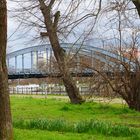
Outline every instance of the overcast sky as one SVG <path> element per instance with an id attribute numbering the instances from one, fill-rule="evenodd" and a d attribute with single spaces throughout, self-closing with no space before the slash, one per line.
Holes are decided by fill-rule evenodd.
<path id="1" fill-rule="evenodd" d="M 26 35 L 25 33 L 23 36 L 22 26 L 18 31 L 17 28 L 21 26 L 19 22 L 17 22 L 12 18 L 9 15 L 8 18 L 8 52 L 14 51 L 17 50 L 34 45 L 36 45 L 40 43 L 40 41 L 33 41 L 36 43 L 31 42 L 34 32 L 35 31 L 31 31 L 30 34 Z M 112 12 L 110 15 L 110 13 L 105 16 L 100 17 L 98 23 L 96 27 L 93 31 L 93 33 L 89 36 L 89 40 L 91 39 L 96 40 L 97 37 L 98 38 L 106 38 L 106 39 L 110 38 L 114 36 L 118 36 L 118 34 L 113 23 L 113 21 L 112 21 L 111 25 L 108 21 L 110 19 L 111 21 L 111 17 L 113 19 L 113 15 L 114 17 L 114 21 L 115 23 L 115 19 L 117 23 L 117 17 L 115 17 L 116 15 L 113 14 L 116 14 Z M 138 19 L 136 20 L 135 16 L 134 19 L 130 18 L 130 15 L 129 18 L 131 19 L 130 21 L 132 25 L 136 24 L 140 25 L 140 20 Z M 123 35 L 127 37 L 130 36 L 131 31 L 130 29 L 125 27 L 125 29 L 123 33 Z M 12 9 L 12 7 L 16 7 L 14 6 L 16 5 L 8 1 L 8 9 Z M 80 30 L 82 33 L 82 30 L 81 30 L 84 25 L 80 25 L 78 29 L 80 34 Z M 84 2 L 82 6 L 86 6 Z M 127 16 L 130 14 L 128 11 Z M 116 23 L 116 28 L 117 28 L 117 24 Z M 135 11 L 131 12 L 131 14 Z M 86 4 L 89 5 L 87 2 Z M 71 40 L 69 41 L 72 41 L 72 37 Z M 134 22 L 135 20 L 135 24 Z M 95 39 L 93 39 L 94 37 Z"/>

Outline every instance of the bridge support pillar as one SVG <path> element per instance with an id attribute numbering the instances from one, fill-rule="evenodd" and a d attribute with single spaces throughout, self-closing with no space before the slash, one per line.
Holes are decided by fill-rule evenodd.
<path id="1" fill-rule="evenodd" d="M 38 68 L 38 51 L 36 51 L 36 71 Z"/>
<path id="2" fill-rule="evenodd" d="M 33 55 L 31 57 L 32 61 L 31 61 L 33 69 L 36 71 L 37 71 L 38 67 L 38 51 L 34 51 L 34 53 L 33 51 L 31 55 Z"/>
<path id="3" fill-rule="evenodd" d="M 17 71 L 17 56 L 15 56 L 15 74 Z"/>
<path id="4" fill-rule="evenodd" d="M 24 54 L 22 54 L 22 72 L 24 72 Z"/>
<path id="5" fill-rule="evenodd" d="M 31 73 L 33 70 L 33 52 L 31 50 Z"/>

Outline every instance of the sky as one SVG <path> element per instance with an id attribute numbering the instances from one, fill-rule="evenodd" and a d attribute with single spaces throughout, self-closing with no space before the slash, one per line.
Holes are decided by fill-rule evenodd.
<path id="1" fill-rule="evenodd" d="M 34 34 L 36 34 L 36 31 L 34 30 L 27 34 L 23 34 L 24 31 L 21 23 L 16 21 L 11 15 L 9 11 L 8 18 L 8 46 L 7 53 L 9 53 L 13 51 L 28 47 L 35 45 L 37 45 L 41 43 L 45 43 L 46 41 L 43 40 L 33 39 L 34 38 Z M 114 25 L 115 21 L 117 22 L 117 17 L 115 17 L 115 12 L 110 12 L 112 13 L 109 13 L 104 16 L 100 16 L 97 22 L 97 24 L 89 36 L 86 42 L 87 43 L 90 45 L 94 44 L 100 46 L 101 43 L 102 45 L 102 41 L 110 43 L 112 41 L 113 43 L 113 39 L 109 40 L 112 36 L 112 39 L 115 35 L 116 38 L 118 36 L 118 32 L 116 31 L 118 24 Z M 69 36 L 68 41 L 73 42 L 74 42 L 76 37 L 86 31 L 84 30 L 89 28 L 88 27 L 87 21 L 90 24 L 94 23 L 94 18 L 84 22 L 75 29 L 75 34 L 79 34 L 77 35 L 73 35 L 73 34 Z M 86 9 L 87 6 L 90 10 L 92 5 L 88 4 L 92 1 L 87 1 L 89 2 L 84 2 L 83 5 L 82 3 L 79 11 L 76 11 L 80 13 L 81 16 L 85 13 L 82 11 L 86 10 L 86 12 L 90 12 Z M 129 28 L 125 27 L 125 29 L 122 33 L 124 37 L 125 36 L 126 40 L 130 35 L 131 31 Z M 127 12 L 129 13 L 126 13 L 128 17 L 129 16 L 131 22 L 135 21 L 135 23 L 131 23 L 133 27 L 134 24 L 139 24 L 140 22 L 140 20 L 134 17 L 135 20 L 131 19 L 129 15 L 131 13 Z M 15 3 L 8 1 L 8 10 L 15 8 Z M 110 24 L 108 21 L 109 19 L 111 22 Z M 62 10 L 62 7 L 59 8 Z M 111 20 L 113 19 L 114 23 Z M 100 40 L 101 38 L 101 41 L 97 41 Z M 114 20 L 113 17 L 113 15 L 114 16 Z M 132 14 L 131 17 L 133 16 Z M 123 23 L 123 18 L 122 21 Z M 62 6 L 64 7 L 64 5 Z M 84 10 L 83 8 L 84 6 Z M 64 9 L 63 10 L 65 11 Z"/>
<path id="2" fill-rule="evenodd" d="M 42 40 L 31 41 L 36 33 L 33 29 L 28 35 L 22 34 L 25 31 L 23 31 L 21 26 L 19 22 L 18 22 L 12 17 L 10 12 L 9 11 L 8 22 L 8 47 L 7 51 L 8 53 L 22 48 L 28 47 L 32 45 L 36 45 L 42 43 L 46 43 L 46 41 Z M 91 1 L 93 0 L 85 0 L 80 4 L 79 9 L 75 11 L 76 15 L 75 17 L 73 14 L 73 20 L 75 20 L 75 18 L 79 18 L 90 12 L 91 9 L 94 9 L 95 13 L 97 10 L 97 3 L 95 6 L 94 2 Z M 94 23 L 94 18 L 87 20 L 86 20 L 81 24 L 75 28 L 74 33 L 70 34 L 68 38 L 67 37 L 67 42 L 75 42 L 83 32 L 87 32 L 87 30 L 90 30 L 89 26 L 87 22 L 92 23 L 90 24 Z M 69 1 L 66 1 L 66 3 L 58 7 L 60 8 L 58 8 L 61 12 L 61 17 L 65 16 L 66 12 L 67 11 L 71 10 L 69 6 L 68 8 Z M 14 3 L 10 1 L 8 1 L 8 8 L 9 10 L 13 9 L 18 6 Z M 91 42 L 91 38 L 90 36 L 87 42 Z M 56 10 L 56 6 L 53 8 L 55 12 Z M 20 25 L 20 29 L 17 30 L 17 29 Z M 64 20 L 62 24 L 65 26 L 63 23 L 66 21 Z M 78 14 L 79 17 L 77 17 Z M 88 21 L 91 20 L 93 21 Z M 97 42 L 96 40 L 95 43 Z M 57 3 L 56 5 L 58 5 Z M 93 6 L 94 4 L 94 8 Z M 71 24 L 71 21 L 70 22 Z M 84 39 L 84 36 L 83 37 Z"/>
<path id="3" fill-rule="evenodd" d="M 105 13 L 107 14 L 102 13 L 102 14 L 98 19 L 96 24 L 91 33 L 88 37 L 84 43 L 85 43 L 89 45 L 99 47 L 103 47 L 103 43 L 106 47 L 109 44 L 118 44 L 119 40 L 114 39 L 114 38 L 118 38 L 118 20 L 117 13 L 112 11 L 110 12 Z M 45 44 L 47 40 L 34 39 L 34 35 L 37 33 L 39 34 L 37 29 L 36 28 L 28 33 L 26 35 L 23 25 L 15 20 L 10 12 L 10 10 L 15 8 L 17 6 L 9 1 L 8 2 L 8 44 L 7 53 L 8 53 L 25 48 L 40 44 Z M 139 26 L 140 24 L 140 20 L 138 16 L 134 16 L 136 11 L 132 10 L 134 11 L 126 12 L 126 14 L 129 18 L 130 19 L 126 22 L 122 16 L 121 20 L 122 24 L 126 24 L 122 32 L 122 35 L 125 40 L 125 41 L 129 42 L 131 37 L 132 31 L 131 29 L 130 31 L 130 27 L 135 28 L 134 24 L 135 25 Z M 75 42 L 80 35 L 84 32 L 88 32 L 85 30 L 90 30 L 89 26 L 94 23 L 94 19 L 96 18 L 90 18 L 75 28 L 75 32 L 73 34 L 69 35 L 67 42 Z M 93 4 L 90 5 L 90 0 L 85 0 L 89 2 L 81 4 L 81 8 L 76 12 L 81 14 L 78 15 L 83 16 L 85 13 L 85 9 L 87 13 L 91 10 L 88 10 L 87 11 L 87 7 L 90 9 Z M 66 10 L 61 8 L 63 7 L 67 7 L 63 5 L 59 10 L 64 11 Z M 18 66 L 21 67 L 21 61 L 18 61 Z M 26 67 L 29 67 L 29 60 L 27 64 L 26 62 Z M 27 60 L 30 57 L 31 56 L 27 55 L 26 56 Z M 15 59 L 11 60 L 11 63 L 14 64 L 14 60 Z M 19 56 L 18 59 L 21 60 L 21 56 Z M 75 16 L 74 18 L 80 18 Z"/>

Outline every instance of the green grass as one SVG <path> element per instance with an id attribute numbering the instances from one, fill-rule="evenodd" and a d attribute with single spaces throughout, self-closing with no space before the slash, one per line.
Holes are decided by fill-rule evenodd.
<path id="1" fill-rule="evenodd" d="M 140 136 L 140 113 L 130 109 L 119 104 L 112 104 L 110 105 L 92 102 L 85 103 L 81 105 L 74 105 L 69 103 L 68 100 L 56 99 L 41 99 L 29 97 L 11 97 L 12 111 L 15 129 L 15 139 L 18 140 L 23 140 L 23 139 L 28 140 L 34 140 L 33 135 L 36 131 L 40 132 L 36 135 L 38 136 L 34 135 L 36 139 L 41 140 L 45 140 L 48 135 L 48 139 L 53 139 L 53 135 L 56 133 L 57 138 L 64 139 L 70 139 L 68 135 L 71 135 L 71 140 L 76 139 L 81 139 L 82 135 L 84 139 L 94 139 L 93 135 L 99 139 L 107 139 L 105 138 L 112 139 L 138 139 L 138 137 L 134 134 L 138 133 Z M 19 135 L 23 135 L 23 138 L 21 139 Z M 22 133 L 27 130 L 27 134 Z M 47 124 L 50 124 L 49 128 Z M 94 130 L 93 128 L 94 125 Z"/>
<path id="2" fill-rule="evenodd" d="M 133 136 L 137 136 L 138 134 L 136 130 L 135 132 L 135 129 L 130 128 L 126 126 L 120 125 L 115 125 L 110 123 L 92 120 L 86 121 L 82 121 L 75 123 L 69 123 L 64 120 L 49 120 L 45 119 L 43 120 L 37 119 L 35 120 L 18 120 L 14 121 L 14 127 L 22 129 L 36 129 L 52 131 L 65 132 L 82 133 L 97 134 L 101 134 L 107 136 L 124 137 Z"/>
<path id="3" fill-rule="evenodd" d="M 96 135 L 84 133 L 80 134 L 82 133 L 68 133 L 56 132 L 58 131 L 53 132 L 41 130 L 36 130 L 20 129 L 14 129 L 15 135 L 15 139 L 13 140 L 138 140 L 137 137 L 110 137 L 112 136 L 108 137 L 109 136 L 104 137 L 103 135 Z"/>

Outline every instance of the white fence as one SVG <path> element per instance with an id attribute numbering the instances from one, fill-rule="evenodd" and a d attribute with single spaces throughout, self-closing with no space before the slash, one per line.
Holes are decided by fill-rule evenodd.
<path id="1" fill-rule="evenodd" d="M 40 95 L 47 94 L 62 95 L 67 95 L 66 92 L 65 87 L 63 86 L 56 86 L 52 87 L 48 86 L 44 87 L 26 87 L 22 86 L 24 87 L 9 87 L 10 94 L 33 94 Z M 79 90 L 81 94 L 89 94 L 90 90 L 89 87 L 85 87 L 86 86 L 82 87 L 79 87 Z"/>

